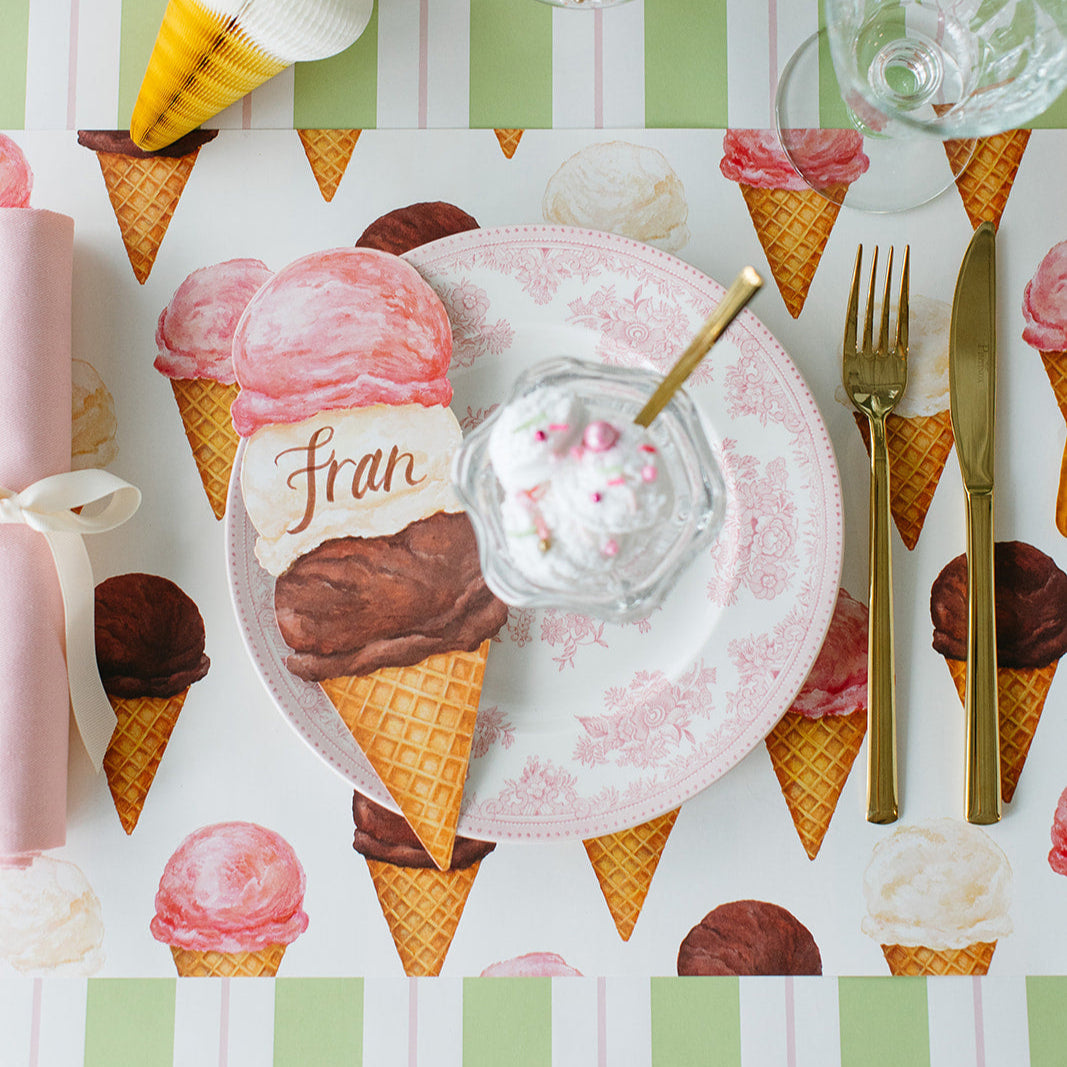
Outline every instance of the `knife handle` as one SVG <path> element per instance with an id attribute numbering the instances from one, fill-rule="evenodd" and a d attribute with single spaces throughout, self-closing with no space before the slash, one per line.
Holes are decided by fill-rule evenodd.
<path id="1" fill-rule="evenodd" d="M 1001 819 L 1001 799 L 996 640 L 994 601 L 993 491 L 967 492 L 968 629 L 966 685 L 965 690 L 966 733 L 966 818 L 970 823 L 991 824 Z"/>
<path id="2" fill-rule="evenodd" d="M 871 466 L 869 540 L 868 732 L 867 821 L 881 824 L 895 822 L 898 816 L 895 693 L 895 670 L 890 522 L 889 470 L 884 419 L 871 418 Z"/>

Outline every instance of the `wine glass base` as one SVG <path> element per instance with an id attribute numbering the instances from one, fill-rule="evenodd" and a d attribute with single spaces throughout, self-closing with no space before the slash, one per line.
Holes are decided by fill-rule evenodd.
<path id="1" fill-rule="evenodd" d="M 776 95 L 776 123 L 781 144 L 796 170 L 813 189 L 830 200 L 865 213 L 886 213 L 903 211 L 925 204 L 952 187 L 971 159 L 976 142 L 972 140 L 943 141 L 934 135 L 908 128 L 867 111 L 868 121 L 863 123 L 856 115 L 865 113 L 862 108 L 848 109 L 842 102 L 830 61 L 827 35 L 824 29 L 808 38 L 792 56 L 781 74 Z M 863 135 L 863 150 L 869 161 L 868 169 L 853 182 L 826 187 L 812 168 L 810 159 L 793 150 L 799 132 L 828 125 L 838 128 L 849 126 Z M 827 123 L 820 108 L 820 90 L 830 102 L 833 118 Z"/>

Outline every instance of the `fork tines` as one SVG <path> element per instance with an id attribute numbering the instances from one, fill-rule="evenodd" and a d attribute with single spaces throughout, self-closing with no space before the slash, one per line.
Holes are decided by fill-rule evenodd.
<path id="1" fill-rule="evenodd" d="M 894 346 L 906 351 L 908 346 L 909 294 L 909 274 L 910 246 L 906 245 L 903 257 Z M 863 248 L 862 244 L 858 246 L 847 311 L 844 343 L 846 352 L 857 349 L 858 310 Z M 894 248 L 890 245 L 881 306 L 881 316 L 877 350 L 882 353 L 889 349 L 890 296 L 893 268 Z M 875 293 L 879 248 L 875 246 L 873 255 L 867 298 L 862 345 L 863 349 L 869 351 L 873 349 L 873 326 Z"/>

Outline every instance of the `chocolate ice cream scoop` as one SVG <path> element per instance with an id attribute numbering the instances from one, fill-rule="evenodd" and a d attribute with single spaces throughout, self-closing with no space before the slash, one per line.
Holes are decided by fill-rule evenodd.
<path id="1" fill-rule="evenodd" d="M 809 930 L 787 910 L 775 904 L 753 900 L 740 900 L 724 904 L 713 910 L 691 930 L 682 942 L 678 954 L 677 971 L 680 976 L 741 975 L 822 975 L 821 954 Z"/>
<path id="2" fill-rule="evenodd" d="M 423 244 L 457 233 L 478 228 L 479 224 L 471 215 L 450 203 L 438 201 L 417 203 L 389 212 L 371 223 L 355 243 L 357 247 L 368 247 L 399 255 Z"/>
<path id="3" fill-rule="evenodd" d="M 1012 669 L 1043 667 L 1059 659 L 1067 649 L 1067 576 L 1048 555 L 1023 541 L 997 542 L 994 546 L 995 613 L 998 667 Z M 959 660 L 967 659 L 967 557 L 961 554 L 944 567 L 931 588 L 930 610 L 934 629 L 933 648 L 947 658 Z"/>
<path id="4" fill-rule="evenodd" d="M 355 827 L 353 848 L 366 858 L 404 867 L 436 869 L 436 865 L 402 816 L 395 814 L 356 791 L 353 795 L 353 816 Z M 452 870 L 469 868 L 495 849 L 495 843 L 457 836 L 454 843 L 451 864 Z"/>
<path id="5" fill-rule="evenodd" d="M 147 152 L 136 145 L 126 130 L 78 130 L 77 140 L 79 144 L 93 151 L 131 156 L 136 158 L 167 157 L 176 158 L 190 154 L 218 136 L 218 130 L 197 129 L 192 131 L 159 151 Z"/>
<path id="6" fill-rule="evenodd" d="M 141 573 L 130 573 L 109 578 L 97 586 L 95 592 L 95 637 L 98 666 L 105 691 L 116 697 L 166 697 L 176 695 L 206 675 L 211 662 L 205 652 L 205 633 L 203 620 L 195 603 L 174 583 L 163 577 Z"/>

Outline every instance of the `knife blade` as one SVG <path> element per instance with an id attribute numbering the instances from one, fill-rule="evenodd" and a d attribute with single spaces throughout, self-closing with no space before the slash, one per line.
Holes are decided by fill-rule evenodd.
<path id="1" fill-rule="evenodd" d="M 986 221 L 976 229 L 962 261 L 955 290 L 950 327 L 950 409 L 957 456 L 966 493 L 968 601 L 965 707 L 966 718 L 965 793 L 966 819 L 982 825 L 997 822 L 1001 816 L 1000 765 L 996 677 L 997 673 L 993 554 L 994 447 L 996 374 L 996 320 L 995 227 Z"/>

